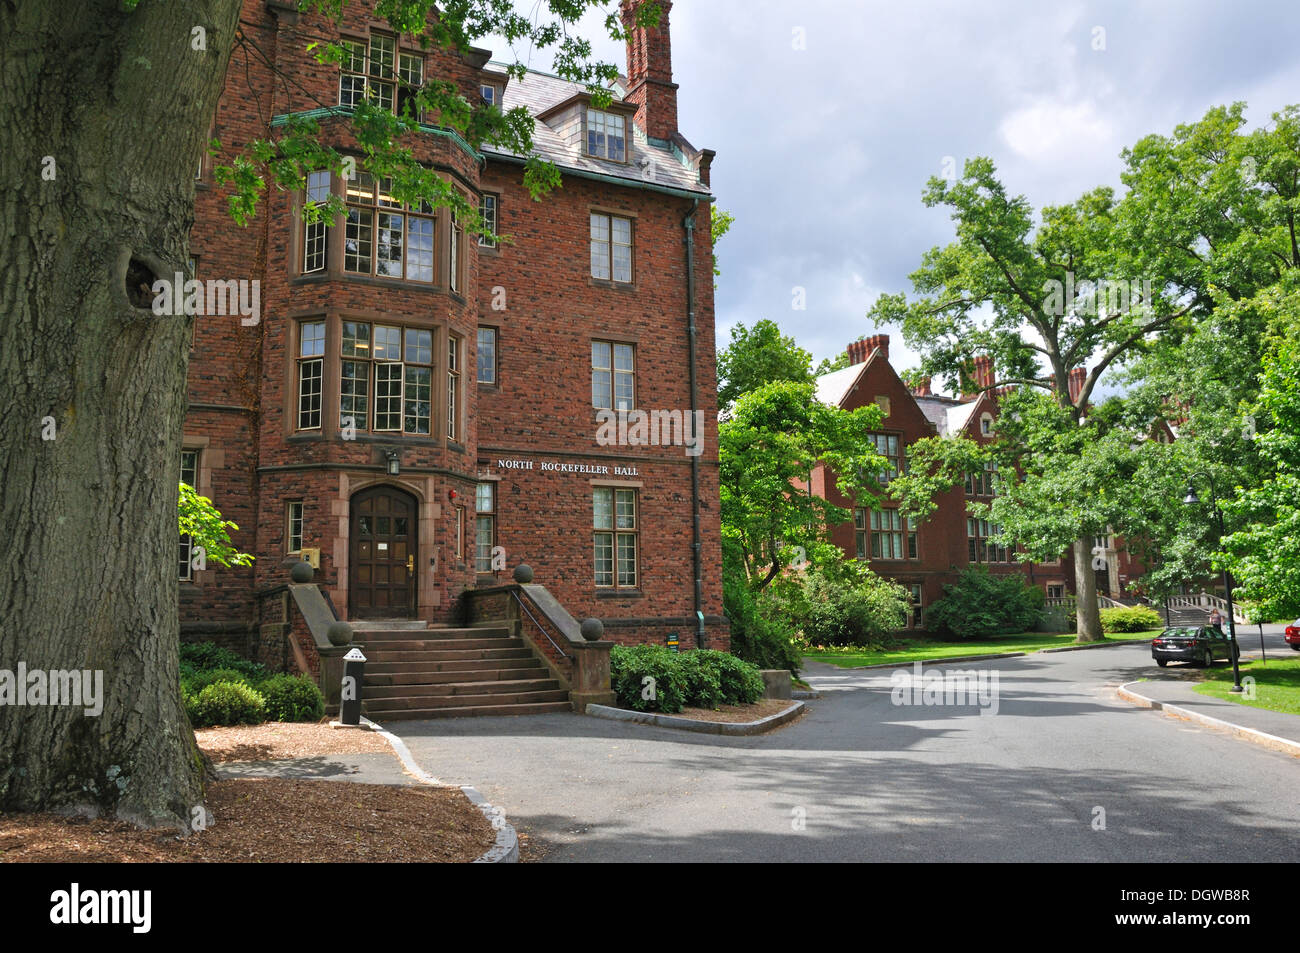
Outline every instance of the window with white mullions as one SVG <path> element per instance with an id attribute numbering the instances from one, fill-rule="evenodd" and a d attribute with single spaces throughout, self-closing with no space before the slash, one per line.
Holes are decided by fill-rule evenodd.
<path id="1" fill-rule="evenodd" d="M 592 384 L 593 406 L 597 408 L 629 411 L 634 407 L 635 353 L 633 345 L 593 340 L 592 351 Z"/>
<path id="2" fill-rule="evenodd" d="M 898 510 L 887 509 L 870 511 L 870 554 L 872 559 L 887 560 L 919 559 L 917 533 L 914 522 L 902 516 Z"/>
<path id="3" fill-rule="evenodd" d="M 1005 563 L 1010 561 L 1008 547 L 989 541 L 994 537 L 1001 535 L 1001 526 L 988 521 L 968 518 L 968 558 L 971 563 Z"/>
<path id="4" fill-rule="evenodd" d="M 487 573 L 492 571 L 492 551 L 495 545 L 496 499 L 494 483 L 483 483 L 477 485 L 476 491 L 475 566 L 477 572 Z"/>
<path id="5" fill-rule="evenodd" d="M 446 379 L 447 439 L 453 441 L 460 440 L 459 416 L 460 404 L 460 382 L 461 372 L 460 357 L 461 341 L 457 336 L 447 336 L 447 375 Z"/>
<path id="6" fill-rule="evenodd" d="M 434 218 L 432 206 L 422 200 L 410 206 L 397 201 L 392 194 L 392 179 L 373 176 L 359 170 L 347 182 L 344 268 L 346 272 L 432 283 L 434 279 Z"/>
<path id="7" fill-rule="evenodd" d="M 965 484 L 965 491 L 967 496 L 997 496 L 997 466 L 996 462 L 985 463 L 982 471 L 966 475 Z"/>
<path id="8" fill-rule="evenodd" d="M 498 225 L 498 197 L 491 194 L 484 194 L 480 200 L 480 216 L 484 227 L 491 235 L 479 235 L 479 246 L 487 248 L 496 248 L 498 244 L 495 237 Z"/>
<path id="9" fill-rule="evenodd" d="M 633 241 L 632 224 L 630 219 L 592 212 L 590 221 L 591 274 L 593 278 L 629 284 L 633 279 Z"/>
<path id="10" fill-rule="evenodd" d="M 497 332 L 495 328 L 485 327 L 480 327 L 477 332 L 476 358 L 477 362 L 477 382 L 483 384 L 497 384 Z"/>
<path id="11" fill-rule="evenodd" d="M 310 273 L 325 270 L 327 242 L 326 244 L 327 226 L 324 220 L 305 222 L 303 236 L 303 273 Z M 331 189 L 331 176 L 328 170 L 308 173 L 304 199 L 305 205 L 315 205 L 322 204 L 328 200 Z"/>
<path id="12" fill-rule="evenodd" d="M 624 162 L 626 158 L 626 122 L 625 117 L 589 108 L 586 114 L 587 123 L 586 132 L 586 150 L 588 155 L 617 162 Z"/>
<path id="13" fill-rule="evenodd" d="M 325 321 L 302 322 L 299 327 L 297 429 L 302 430 L 320 429 L 322 422 L 322 395 L 323 359 L 325 344 Z"/>
<path id="14" fill-rule="evenodd" d="M 886 459 L 886 468 L 875 475 L 876 481 L 882 485 L 886 484 L 901 472 L 902 462 L 900 447 L 900 437 L 896 434 L 875 433 L 869 436 L 876 454 Z"/>
<path id="15" fill-rule="evenodd" d="M 345 321 L 342 325 L 341 374 L 339 415 L 341 427 L 370 428 L 375 431 L 431 436 L 433 330 L 409 328 Z M 372 392 L 374 403 L 373 421 L 368 416 Z"/>
<path id="16" fill-rule="evenodd" d="M 614 589 L 635 588 L 639 585 L 638 572 L 638 536 L 637 491 L 633 489 L 598 487 L 593 494 L 594 558 L 595 580 L 596 587 Z"/>
<path id="17" fill-rule="evenodd" d="M 180 482 L 197 489 L 198 479 L 199 450 L 183 450 L 181 454 Z M 180 581 L 188 581 L 192 579 L 193 572 L 192 567 L 193 539 L 188 533 L 180 536 L 178 561 L 179 577 Z"/>
<path id="18" fill-rule="evenodd" d="M 299 553 L 303 546 L 303 501 L 289 501 L 286 505 L 286 554 Z"/>

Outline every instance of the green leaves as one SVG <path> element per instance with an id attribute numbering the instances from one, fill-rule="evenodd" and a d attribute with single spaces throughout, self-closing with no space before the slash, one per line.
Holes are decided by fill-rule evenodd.
<path id="1" fill-rule="evenodd" d="M 181 482 L 179 486 L 178 518 L 179 526 L 179 535 L 192 537 L 194 547 L 203 547 L 207 560 L 222 566 L 247 566 L 252 564 L 254 557 L 250 554 L 239 552 L 231 543 L 229 531 L 239 529 L 235 523 L 223 520 L 220 513 L 208 498 L 201 496 L 188 484 Z"/>
<path id="2" fill-rule="evenodd" d="M 477 212 L 454 187 L 415 160 L 411 138 L 423 134 L 418 116 L 436 117 L 436 128 L 456 134 L 476 150 L 486 142 L 525 159 L 524 184 L 536 201 L 561 184 L 560 170 L 535 152 L 532 136 L 535 122 L 525 107 L 507 110 L 463 96 L 456 84 L 431 76 L 422 86 L 399 98 L 400 115 L 363 100 L 350 110 L 321 103 L 349 125 L 363 154 L 362 165 L 366 172 L 394 178 L 397 199 L 452 209 L 471 234 L 490 235 Z M 571 30 L 589 10 L 604 7 L 603 0 L 550 0 L 520 14 L 511 0 L 466 0 L 437 4 L 432 0 L 378 0 L 374 13 L 399 35 L 413 38 L 421 47 L 466 52 L 485 36 L 505 37 L 513 49 L 554 50 L 554 71 L 565 80 L 585 84 L 598 109 L 611 101 L 610 84 L 619 78 L 619 66 L 594 59 L 591 43 Z M 320 130 L 316 122 L 292 116 L 271 138 L 248 143 L 230 162 L 214 169 L 216 184 L 232 189 L 227 201 L 232 219 L 244 226 L 255 216 L 258 200 L 268 185 L 283 191 L 302 190 L 308 172 L 329 169 L 341 175 L 342 156 L 319 143 Z M 321 64 L 339 66 L 351 55 L 341 42 L 316 40 L 306 46 Z M 325 16 L 336 27 L 342 23 L 346 0 L 302 0 L 299 8 Z M 334 195 L 308 214 L 332 225 L 345 208 Z M 662 12 L 654 0 L 638 8 L 637 24 L 654 26 Z M 615 41 L 627 39 L 619 15 L 608 14 L 604 27 Z M 524 77 L 527 67 L 517 60 L 506 69 L 516 79 Z"/>
<path id="3" fill-rule="evenodd" d="M 821 541 L 829 524 L 847 521 L 853 514 L 807 488 L 817 463 L 824 462 L 838 475 L 834 492 L 869 503 L 879 491 L 868 476 L 884 469 L 885 461 L 876 455 L 867 434 L 880 426 L 883 415 L 877 406 L 864 407 L 851 412 L 829 407 L 815 400 L 813 384 L 779 380 L 738 398 L 730 418 L 719 425 L 723 544 L 741 560 L 752 588 L 763 589 L 803 550 L 805 558 Z"/>
<path id="4" fill-rule="evenodd" d="M 1259 396 L 1249 410 L 1254 438 L 1265 466 L 1265 475 L 1257 486 L 1238 489 L 1236 498 L 1225 503 L 1225 511 L 1243 527 L 1225 541 L 1228 565 L 1240 581 L 1242 598 L 1256 603 L 1257 618 L 1271 619 L 1300 617 L 1300 304 L 1293 295 L 1287 302 L 1289 313 L 1279 319 L 1272 346 L 1264 359 Z"/>
<path id="5" fill-rule="evenodd" d="M 811 355 L 797 345 L 792 337 L 783 335 L 776 323 L 763 318 L 750 329 L 742 323 L 732 328 L 730 344 L 719 353 L 717 361 L 719 378 L 722 382 L 718 392 L 718 405 L 725 410 L 740 396 L 776 380 L 812 383 Z"/>

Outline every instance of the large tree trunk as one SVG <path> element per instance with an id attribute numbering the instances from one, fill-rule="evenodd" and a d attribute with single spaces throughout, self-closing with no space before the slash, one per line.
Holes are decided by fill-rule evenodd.
<path id="1" fill-rule="evenodd" d="M 202 799 L 200 764 L 178 692 L 177 483 L 192 318 L 154 315 L 136 289 L 186 268 L 195 172 L 229 60 L 240 0 L 145 0 L 128 13 L 122 0 L 0 0 L 0 263 L 0 653 L 0 670 L 102 670 L 102 714 L 86 715 L 81 706 L 0 706 L 0 810 L 78 809 L 111 814 L 143 825 L 185 825 Z M 195 49 L 195 27 L 202 27 L 205 50 Z"/>
<path id="2" fill-rule="evenodd" d="M 1076 541 L 1073 545 L 1073 556 L 1076 586 L 1076 610 L 1077 640 L 1081 642 L 1101 641 L 1103 637 L 1099 614 L 1099 606 L 1097 598 L 1095 573 L 1092 567 L 1092 555 L 1089 542 L 1086 538 Z"/>

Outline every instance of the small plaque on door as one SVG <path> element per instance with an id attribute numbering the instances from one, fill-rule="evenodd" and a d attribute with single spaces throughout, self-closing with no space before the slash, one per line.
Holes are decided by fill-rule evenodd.
<path id="1" fill-rule="evenodd" d="M 377 542 L 377 548 L 379 552 L 387 552 L 390 545 L 386 542 Z"/>

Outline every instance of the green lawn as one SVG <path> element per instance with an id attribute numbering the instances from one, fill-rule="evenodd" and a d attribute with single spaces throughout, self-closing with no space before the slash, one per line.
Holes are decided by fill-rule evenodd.
<path id="1" fill-rule="evenodd" d="M 1243 681 L 1249 675 L 1255 679 L 1255 699 L 1249 699 L 1243 694 L 1234 694 L 1229 691 L 1233 683 L 1233 673 L 1230 665 L 1217 667 L 1207 673 L 1204 681 L 1194 689 L 1197 693 L 1254 707 L 1300 715 L 1300 658 L 1293 657 L 1270 658 L 1266 664 L 1256 661 L 1240 664 Z"/>
<path id="2" fill-rule="evenodd" d="M 1024 633 L 982 641 L 972 642 L 946 642 L 924 639 L 904 640 L 898 648 L 875 650 L 853 647 L 821 647 L 805 650 L 805 658 L 847 668 L 853 668 L 879 664 L 909 664 L 913 662 L 1011 652 L 1035 652 L 1041 649 L 1078 645 L 1074 633 L 1058 634 Z M 1136 633 L 1114 634 L 1106 636 L 1106 642 L 1147 639 L 1157 635 L 1160 629 Z"/>

